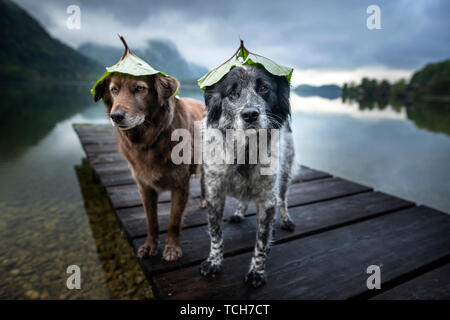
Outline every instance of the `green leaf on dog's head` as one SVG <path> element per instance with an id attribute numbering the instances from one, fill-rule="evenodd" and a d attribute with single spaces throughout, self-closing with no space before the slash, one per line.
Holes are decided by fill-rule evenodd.
<path id="1" fill-rule="evenodd" d="M 201 78 L 198 80 L 198 84 L 202 90 L 205 90 L 205 88 L 214 84 L 220 81 L 223 77 L 225 75 L 234 67 L 243 65 L 242 64 L 235 55 L 234 57 L 223 64 L 216 68 L 210 71 Z"/>
<path id="2" fill-rule="evenodd" d="M 246 65 L 260 65 L 266 69 L 270 73 L 277 76 L 284 76 L 290 82 L 293 72 L 293 68 L 280 65 L 269 59 L 259 55 L 250 52 L 244 47 L 242 39 L 241 41 L 241 45 L 234 55 L 224 63 L 216 68 L 210 71 L 197 81 L 201 89 L 204 90 L 209 86 L 213 85 L 218 82 L 234 67 Z"/>
<path id="3" fill-rule="evenodd" d="M 117 73 L 126 74 L 134 76 L 138 76 L 153 75 L 158 73 L 162 74 L 166 76 L 164 72 L 159 71 L 155 69 L 143 60 L 134 54 L 128 47 L 123 37 L 119 36 L 124 44 L 125 46 L 125 51 L 121 59 L 114 65 L 106 68 L 106 72 L 99 78 L 91 90 L 91 94 L 95 94 L 95 88 L 108 76 L 113 73 Z"/>
<path id="4" fill-rule="evenodd" d="M 289 83 L 291 79 L 292 75 L 294 69 L 292 68 L 280 65 L 269 59 L 258 55 L 253 54 L 249 54 L 247 59 L 247 63 L 244 64 L 260 64 L 270 73 L 274 75 L 281 76 L 285 76 Z"/>

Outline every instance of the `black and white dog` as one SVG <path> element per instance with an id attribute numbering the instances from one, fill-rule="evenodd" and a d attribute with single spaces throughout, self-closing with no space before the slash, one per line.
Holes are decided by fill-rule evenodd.
<path id="1" fill-rule="evenodd" d="M 229 129 L 240 130 L 278 129 L 278 168 L 274 174 L 261 174 L 261 164 L 231 164 L 203 163 L 203 185 L 205 189 L 208 212 L 209 229 L 211 240 L 209 257 L 201 264 L 200 270 L 203 276 L 220 272 L 223 260 L 222 222 L 225 197 L 229 195 L 241 201 L 241 205 L 230 220 L 235 223 L 241 221 L 250 201 L 254 201 L 257 208 L 257 231 L 254 252 L 245 281 L 256 288 L 265 284 L 265 263 L 270 244 L 275 213 L 278 207 L 281 218 L 281 229 L 293 230 L 295 226 L 288 213 L 286 197 L 292 174 L 292 166 L 295 154 L 290 123 L 290 86 L 285 77 L 272 75 L 263 68 L 255 65 L 233 68 L 220 82 L 206 88 L 205 97 L 207 112 L 204 127 L 204 148 L 214 141 L 207 128 L 215 128 L 224 133 Z"/>

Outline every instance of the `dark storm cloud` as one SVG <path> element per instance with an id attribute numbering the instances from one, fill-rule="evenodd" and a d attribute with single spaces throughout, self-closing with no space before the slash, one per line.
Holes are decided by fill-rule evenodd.
<path id="1" fill-rule="evenodd" d="M 72 1 L 69 0 L 65 1 L 66 5 L 73 4 L 79 4 L 83 9 L 101 12 L 108 11 L 119 21 L 130 26 L 138 26 L 143 19 L 156 16 L 162 12 L 172 11 L 181 12 L 194 19 L 199 15 L 209 15 L 216 16 L 218 12 L 216 5 L 213 1 L 195 0 L 179 0 L 161 1 L 130 0 L 110 1 L 92 1 L 84 0 Z M 220 7 L 220 17 L 226 17 L 232 10 L 232 5 L 229 1 L 224 1 L 217 6 Z"/>
<path id="2" fill-rule="evenodd" d="M 16 0 L 45 26 L 51 34 L 75 47 L 86 41 L 96 41 L 104 44 L 121 45 L 114 36 L 118 32 L 124 32 L 133 44 L 141 46 L 146 39 L 155 37 L 171 39 L 188 59 L 212 67 L 222 62 L 232 54 L 237 46 L 239 37 L 244 38 L 249 49 L 272 58 L 279 62 L 299 68 L 340 68 L 349 69 L 368 66 L 381 66 L 400 69 L 415 69 L 430 61 L 448 58 L 450 50 L 450 20 L 447 16 L 450 12 L 450 1 L 441 0 L 421 1 L 264 1 L 237 0 L 233 1 L 168 0 L 158 1 L 117 0 L 101 1 L 50 0 L 39 2 L 31 0 Z M 78 32 L 67 30 L 63 24 L 67 16 L 65 9 L 69 4 L 78 4 L 82 11 L 82 29 Z M 366 25 L 366 9 L 372 3 L 381 7 L 381 30 L 367 30 Z"/>

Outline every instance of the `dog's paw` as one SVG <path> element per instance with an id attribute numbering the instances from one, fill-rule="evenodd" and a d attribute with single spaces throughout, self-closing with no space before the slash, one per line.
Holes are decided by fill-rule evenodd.
<path id="1" fill-rule="evenodd" d="M 282 220 L 280 225 L 281 229 L 289 231 L 294 231 L 296 226 L 295 225 L 292 221 L 293 220 L 287 219 L 289 220 Z"/>
<path id="2" fill-rule="evenodd" d="M 201 209 L 205 209 L 207 206 L 207 201 L 205 199 L 201 199 L 200 202 L 199 206 Z"/>
<path id="3" fill-rule="evenodd" d="M 206 276 L 219 273 L 222 269 L 222 265 L 221 263 L 215 264 L 208 260 L 206 260 L 202 262 L 200 266 L 200 273 L 204 276 Z"/>
<path id="4" fill-rule="evenodd" d="M 248 272 L 245 278 L 245 282 L 250 285 L 254 287 L 254 288 L 258 288 L 266 284 L 266 280 L 265 273 L 263 272 L 258 272 L 254 270 L 252 270 Z"/>
<path id="5" fill-rule="evenodd" d="M 147 243 L 147 242 L 140 246 L 137 252 L 137 257 L 141 259 L 144 258 L 157 255 L 158 251 L 158 244 L 156 243 Z"/>
<path id="6" fill-rule="evenodd" d="M 229 218 L 229 221 L 233 223 L 239 223 L 244 220 L 244 216 L 239 214 L 235 214 Z"/>
<path id="7" fill-rule="evenodd" d="M 182 257 L 182 251 L 181 247 L 177 246 L 172 246 L 166 245 L 163 252 L 162 256 L 164 260 L 169 262 L 171 261 L 175 261 Z"/>

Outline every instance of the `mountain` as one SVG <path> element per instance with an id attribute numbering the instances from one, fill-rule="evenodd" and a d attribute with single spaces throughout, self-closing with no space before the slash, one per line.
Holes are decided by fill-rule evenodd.
<path id="1" fill-rule="evenodd" d="M 156 69 L 176 77 L 180 80 L 190 80 L 199 78 L 209 71 L 207 68 L 194 63 L 190 63 L 182 56 L 174 43 L 168 40 L 151 39 L 147 41 L 144 47 L 132 49 L 134 53 L 147 62 Z M 123 54 L 123 48 L 119 47 L 108 46 L 91 43 L 85 43 L 79 46 L 78 51 L 87 56 L 95 60 L 105 67 L 115 65 Z"/>
<path id="2" fill-rule="evenodd" d="M 1 81 L 44 80 L 90 80 L 95 78 L 94 73 L 97 74 L 102 71 L 101 66 L 97 63 L 57 40 L 52 38 L 39 23 L 24 10 L 10 0 L 0 0 L 0 67 Z"/>
<path id="3" fill-rule="evenodd" d="M 342 93 L 342 90 L 340 86 L 334 85 L 313 86 L 304 84 L 305 85 L 300 85 L 295 88 L 294 87 L 294 92 L 303 97 L 317 96 L 329 99 L 335 99 L 340 97 Z"/>

